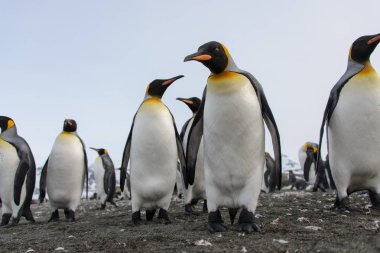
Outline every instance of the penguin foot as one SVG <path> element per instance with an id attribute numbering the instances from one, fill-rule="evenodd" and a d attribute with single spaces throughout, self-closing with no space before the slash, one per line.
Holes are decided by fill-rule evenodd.
<path id="1" fill-rule="evenodd" d="M 18 217 L 16 218 L 12 218 L 12 224 L 13 226 L 18 224 L 20 220 L 20 218 Z"/>
<path id="2" fill-rule="evenodd" d="M 157 209 L 152 209 L 154 210 L 146 210 L 146 217 L 147 221 L 152 221 L 153 218 L 155 214 L 156 210 Z"/>
<path id="3" fill-rule="evenodd" d="M 102 204 L 101 205 L 100 210 L 104 210 L 106 206 L 106 204 L 104 203 Z"/>
<path id="4" fill-rule="evenodd" d="M 30 209 L 26 210 L 25 209 L 23 215 L 26 219 L 27 220 L 31 222 L 31 223 L 35 223 L 35 220 L 32 213 Z"/>
<path id="5" fill-rule="evenodd" d="M 171 222 L 171 221 L 168 216 L 168 212 L 165 210 L 161 208 L 160 209 L 158 215 L 158 219 L 162 220 L 164 224 L 170 224 Z"/>
<path id="6" fill-rule="evenodd" d="M 190 203 L 189 203 L 185 205 L 185 212 L 188 214 L 193 213 L 192 207 Z"/>
<path id="7" fill-rule="evenodd" d="M 51 218 L 47 221 L 49 222 L 53 222 L 51 221 L 55 222 L 59 221 L 59 216 L 58 209 L 56 209 L 53 213 L 52 211 Z"/>
<path id="8" fill-rule="evenodd" d="M 112 200 L 112 201 L 109 202 L 116 208 L 118 207 L 116 203 Z"/>
<path id="9" fill-rule="evenodd" d="M 195 205 L 199 202 L 198 201 L 197 199 L 193 199 L 192 201 L 191 199 L 191 205 Z"/>
<path id="10" fill-rule="evenodd" d="M 208 215 L 208 231 L 211 233 L 219 232 L 223 232 L 227 230 L 227 226 L 223 224 L 223 222 L 220 211 L 218 209 L 217 211 L 211 212 Z"/>
<path id="11" fill-rule="evenodd" d="M 75 222 L 75 212 L 72 210 L 68 210 L 67 214 L 65 211 L 65 216 L 67 221 L 71 222 Z"/>
<path id="12" fill-rule="evenodd" d="M 374 191 L 369 191 L 369 195 L 372 206 L 372 209 L 380 210 L 380 194 L 379 194 Z"/>
<path id="13" fill-rule="evenodd" d="M 207 213 L 208 212 L 207 201 L 208 200 L 204 200 L 203 205 L 203 213 Z"/>
<path id="14" fill-rule="evenodd" d="M 334 204 L 333 208 L 344 211 L 346 210 L 351 211 L 349 207 L 349 201 L 348 197 L 346 197 L 341 200 L 340 201 L 338 195 Z"/>
<path id="15" fill-rule="evenodd" d="M 228 209 L 230 218 L 231 225 L 235 224 L 234 223 L 235 218 L 238 211 L 238 208 L 230 208 Z"/>
<path id="16" fill-rule="evenodd" d="M 6 213 L 2 215 L 2 218 L 0 226 L 4 226 L 8 224 L 12 215 L 13 214 Z"/>
<path id="17" fill-rule="evenodd" d="M 132 222 L 134 226 L 138 226 L 141 225 L 142 220 L 141 219 L 141 215 L 140 211 L 137 211 L 133 213 L 132 216 Z"/>
<path id="18" fill-rule="evenodd" d="M 246 208 L 243 208 L 240 214 L 238 222 L 237 230 L 248 234 L 254 232 L 261 232 L 260 227 L 255 223 L 254 222 L 254 217 L 253 212 L 248 211 Z"/>

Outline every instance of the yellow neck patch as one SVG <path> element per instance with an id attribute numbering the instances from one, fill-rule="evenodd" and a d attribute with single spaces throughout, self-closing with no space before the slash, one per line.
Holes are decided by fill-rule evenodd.
<path id="1" fill-rule="evenodd" d="M 360 71 L 357 75 L 361 76 L 362 75 L 370 75 L 377 74 L 376 70 L 373 67 L 370 62 L 371 61 L 367 61 L 364 65 L 365 66 L 363 70 Z"/>
<path id="2" fill-rule="evenodd" d="M 12 120 L 8 120 L 7 125 L 7 129 L 9 129 L 15 125 L 14 121 Z"/>
<path id="3" fill-rule="evenodd" d="M 223 43 L 222 46 L 228 59 L 227 67 L 229 65 L 230 61 L 230 56 L 229 52 L 227 48 Z"/>
<path id="4" fill-rule="evenodd" d="M 224 71 L 224 72 L 217 74 L 212 75 L 208 78 L 213 81 L 218 81 L 218 80 L 231 78 L 238 77 L 239 75 L 239 74 L 234 72 Z"/>
<path id="5" fill-rule="evenodd" d="M 147 99 L 143 102 L 146 103 L 163 103 L 160 101 L 162 100 L 156 97 L 152 97 Z"/>

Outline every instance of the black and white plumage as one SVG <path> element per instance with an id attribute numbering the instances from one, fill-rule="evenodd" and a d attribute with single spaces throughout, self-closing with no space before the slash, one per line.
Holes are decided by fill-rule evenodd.
<path id="1" fill-rule="evenodd" d="M 30 205 L 32 200 L 35 183 L 36 168 L 34 158 L 31 150 L 28 144 L 23 138 L 18 135 L 16 126 L 14 122 L 11 118 L 4 116 L 0 116 L 0 125 L 1 129 L 0 142 L 0 197 L 2 201 L 2 215 L 1 226 L 7 225 L 12 217 L 12 224 L 17 224 L 21 216 L 24 216 L 29 221 L 34 222 L 34 218 L 30 209 Z"/>
<path id="2" fill-rule="evenodd" d="M 203 135 L 204 147 L 204 157 L 205 179 L 209 217 L 208 227 L 210 232 L 222 231 L 226 230 L 218 208 L 224 206 L 230 208 L 230 217 L 232 223 L 238 208 L 242 209 L 239 220 L 238 229 L 249 233 L 259 229 L 253 220 L 253 214 L 256 208 L 263 175 L 264 159 L 264 121 L 271 134 L 275 158 L 277 187 L 281 189 L 281 155 L 280 138 L 276 123 L 260 83 L 248 72 L 240 70 L 235 64 L 226 47 L 217 42 L 210 42 L 200 46 L 197 52 L 186 57 L 185 61 L 195 60 L 204 64 L 211 72 L 207 82 L 207 86 L 204 92 L 201 105 L 194 119 L 189 136 L 186 155 L 187 163 L 187 179 L 185 186 L 193 183 L 194 179 L 198 148 Z"/>
<path id="3" fill-rule="evenodd" d="M 380 77 L 370 63 L 370 56 L 380 41 L 380 34 L 359 37 L 352 45 L 350 50 L 347 70 L 332 89 L 325 110 L 320 131 L 320 137 L 319 146 L 321 147 L 324 131 L 326 126 L 327 140 L 327 145 L 332 176 L 334 180 L 337 192 L 337 198 L 335 204 L 336 208 L 348 208 L 348 195 L 355 191 L 364 190 L 368 190 L 373 207 L 380 208 L 380 157 L 377 152 L 380 148 Z M 321 149 L 319 149 L 318 157 L 318 161 L 321 161 Z"/>

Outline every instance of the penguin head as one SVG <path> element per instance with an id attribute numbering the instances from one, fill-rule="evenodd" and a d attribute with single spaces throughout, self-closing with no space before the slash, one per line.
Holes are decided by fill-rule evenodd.
<path id="1" fill-rule="evenodd" d="M 189 98 L 177 98 L 177 100 L 184 102 L 190 109 L 193 113 L 197 112 L 200 106 L 201 102 L 202 101 L 198 98 L 196 97 L 193 97 Z"/>
<path id="2" fill-rule="evenodd" d="M 63 129 L 64 132 L 75 132 L 77 129 L 77 124 L 75 120 L 71 119 L 65 119 Z"/>
<path id="3" fill-rule="evenodd" d="M 180 75 L 169 79 L 157 79 L 151 82 L 148 86 L 146 92 L 146 96 L 149 96 L 159 98 L 161 99 L 164 93 L 169 86 L 175 81 L 185 76 L 181 75 Z"/>
<path id="4" fill-rule="evenodd" d="M 14 121 L 10 118 L 6 116 L 0 116 L 0 127 L 2 132 L 3 132 L 15 126 L 15 125 Z"/>
<path id="5" fill-rule="evenodd" d="M 369 61 L 370 56 L 380 41 L 380 34 L 375 34 L 377 35 L 373 35 L 363 36 L 357 39 L 352 45 L 350 51 L 350 58 L 354 61 L 360 63 L 365 63 Z"/>
<path id="6" fill-rule="evenodd" d="M 91 147 L 89 148 L 97 152 L 99 156 L 109 153 L 108 152 L 107 150 L 102 148 L 99 149 Z"/>
<path id="7" fill-rule="evenodd" d="M 215 41 L 211 41 L 199 47 L 197 52 L 193 54 L 186 56 L 184 60 L 185 62 L 188 61 L 195 60 L 200 62 L 206 66 L 212 73 L 217 74 L 221 73 L 227 68 L 230 58 L 227 48 L 220 43 Z"/>

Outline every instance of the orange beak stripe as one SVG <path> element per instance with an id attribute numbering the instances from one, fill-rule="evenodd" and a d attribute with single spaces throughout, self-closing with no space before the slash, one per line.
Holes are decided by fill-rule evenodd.
<path id="1" fill-rule="evenodd" d="M 367 44 L 369 45 L 376 42 L 380 40 L 380 35 L 378 36 L 377 36 L 368 41 Z"/>
<path id="2" fill-rule="evenodd" d="M 212 57 L 212 56 L 205 54 L 197 56 L 196 56 L 192 58 L 192 60 L 201 61 L 207 61 L 213 58 Z"/>

